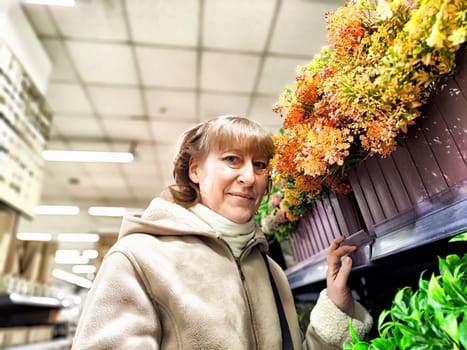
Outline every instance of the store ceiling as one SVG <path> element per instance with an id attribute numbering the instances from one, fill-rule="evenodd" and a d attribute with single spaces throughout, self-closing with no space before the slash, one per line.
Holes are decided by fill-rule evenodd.
<path id="1" fill-rule="evenodd" d="M 281 127 L 281 118 L 270 110 L 285 86 L 293 83 L 296 65 L 307 63 L 325 43 L 324 13 L 343 5 L 343 1 L 286 0 L 78 0 L 74 8 L 37 5 L 22 5 L 25 14 L 51 60 L 53 68 L 46 96 L 54 115 L 51 137 L 47 149 L 62 149 L 136 151 L 135 162 L 127 164 L 106 164 L 46 162 L 41 204 L 80 206 L 81 214 L 69 217 L 37 216 L 32 220 L 20 220 L 19 230 L 31 232 L 78 232 L 117 233 L 121 219 L 89 216 L 86 209 L 91 206 L 121 206 L 129 208 L 144 208 L 171 180 L 172 159 L 176 142 L 182 131 L 200 122 L 221 114 L 241 114 L 259 121 L 275 133 Z"/>

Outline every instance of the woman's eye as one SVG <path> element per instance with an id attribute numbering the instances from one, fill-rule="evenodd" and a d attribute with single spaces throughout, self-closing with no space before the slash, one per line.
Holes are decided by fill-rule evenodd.
<path id="1" fill-rule="evenodd" d="M 266 162 L 258 161 L 256 162 L 254 162 L 254 166 L 258 169 L 260 170 L 264 170 L 267 169 L 267 164 Z"/>
<path id="2" fill-rule="evenodd" d="M 238 162 L 238 157 L 233 155 L 228 155 L 230 156 L 225 156 L 224 159 L 226 162 L 234 164 Z"/>

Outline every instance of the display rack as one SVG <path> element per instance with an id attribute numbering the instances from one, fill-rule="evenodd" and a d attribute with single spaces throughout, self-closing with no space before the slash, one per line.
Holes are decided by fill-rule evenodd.
<path id="1" fill-rule="evenodd" d="M 12 327 L 28 325 L 48 324 L 53 321 L 55 312 L 61 308 L 69 306 L 70 304 L 63 300 L 51 297 L 24 295 L 16 293 L 6 294 L 0 295 L 0 309 L 2 316 L 0 320 L 0 327 Z"/>
<path id="2" fill-rule="evenodd" d="M 5 42 L 0 40 L 0 200 L 11 206 L 27 216 L 33 216 L 33 211 L 39 200 L 43 174 L 43 163 L 42 154 L 50 133 L 52 114 L 43 97 L 19 61 Z"/>
<path id="3" fill-rule="evenodd" d="M 43 296 L 25 295 L 17 293 L 0 294 L 0 313 L 2 316 L 0 320 L 0 349 L 65 349 L 69 348 L 70 342 L 67 328 L 60 330 L 67 323 L 57 322 L 57 314 L 62 309 L 72 305 L 69 300 Z"/>

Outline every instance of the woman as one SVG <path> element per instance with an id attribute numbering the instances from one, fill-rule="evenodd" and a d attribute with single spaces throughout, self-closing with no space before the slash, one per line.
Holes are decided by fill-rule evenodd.
<path id="1" fill-rule="evenodd" d="M 124 217 L 118 240 L 105 257 L 87 298 L 74 340 L 73 349 L 231 349 L 236 350 L 302 348 L 302 341 L 292 294 L 286 276 L 279 266 L 265 255 L 268 245 L 264 235 L 255 225 L 254 215 L 268 188 L 268 163 L 275 152 L 271 134 L 256 123 L 248 119 L 234 116 L 223 116 L 198 125 L 184 133 L 174 164 L 175 185 L 169 187 L 169 195 L 154 199 L 141 216 Z M 346 284 L 351 268 L 351 261 L 348 257 L 341 266 L 340 258 L 356 248 L 338 245 L 343 239 L 336 239 L 331 246 L 328 256 L 327 290 L 322 292 L 317 305 L 313 311 L 303 346 L 309 349 L 328 349 L 341 348 L 342 341 L 348 336 L 348 325 L 350 318 L 361 336 L 371 328 L 371 318 L 361 305 L 352 299 Z M 275 287 L 279 298 L 276 308 Z M 281 326 L 281 310 L 284 321 Z M 273 277 L 272 284 L 268 268 Z"/>

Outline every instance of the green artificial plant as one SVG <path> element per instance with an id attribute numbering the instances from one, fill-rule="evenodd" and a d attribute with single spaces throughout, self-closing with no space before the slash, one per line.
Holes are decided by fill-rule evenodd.
<path id="1" fill-rule="evenodd" d="M 343 350 L 375 350 L 404 349 L 419 350 L 423 349 L 430 350 L 458 350 L 467 348 L 467 253 L 461 257 L 456 254 L 451 254 L 444 259 L 438 256 L 439 268 L 439 274 L 433 274 L 429 280 L 423 279 L 423 274 L 419 277 L 418 290 L 414 291 L 409 287 L 401 288 L 394 297 L 391 309 L 382 311 L 378 320 L 378 330 L 379 336 L 368 341 L 360 340 L 350 323 L 350 331 L 353 342 L 344 344 Z M 449 241 L 467 241 L 467 231 L 454 237 Z"/>

